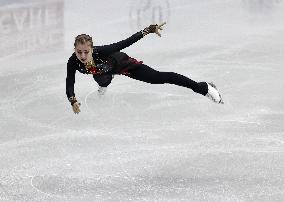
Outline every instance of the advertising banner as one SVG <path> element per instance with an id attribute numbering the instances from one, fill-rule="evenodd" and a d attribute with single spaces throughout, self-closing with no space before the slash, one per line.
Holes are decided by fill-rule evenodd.
<path id="1" fill-rule="evenodd" d="M 0 57 L 30 52 L 35 50 L 54 49 L 62 48 L 64 44 L 64 0 L 53 0 L 49 1 L 31 1 L 27 2 L 23 1 L 11 1 L 8 3 L 0 5 L 0 53 L 1 51 Z"/>

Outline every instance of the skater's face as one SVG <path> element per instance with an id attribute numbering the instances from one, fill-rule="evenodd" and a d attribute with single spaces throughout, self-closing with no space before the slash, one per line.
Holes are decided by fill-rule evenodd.
<path id="1" fill-rule="evenodd" d="M 90 43 L 88 42 L 84 43 L 80 43 L 76 44 L 75 49 L 75 53 L 77 58 L 84 64 L 86 64 L 86 63 L 91 61 L 92 59 L 92 54 L 93 50 Z"/>

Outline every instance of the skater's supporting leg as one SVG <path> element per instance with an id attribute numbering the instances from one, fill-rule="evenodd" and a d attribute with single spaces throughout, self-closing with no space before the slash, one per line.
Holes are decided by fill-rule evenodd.
<path id="1" fill-rule="evenodd" d="M 102 87 L 106 87 L 111 83 L 113 76 L 110 74 L 98 75 L 94 74 L 93 76 L 94 80 L 98 83 L 98 85 Z"/>
<path id="2" fill-rule="evenodd" d="M 129 77 L 138 80 L 153 84 L 162 84 L 167 83 L 185 87 L 192 89 L 195 92 L 201 94 L 205 96 L 206 95 L 208 91 L 208 87 L 206 83 L 207 82 L 197 82 L 186 77 L 182 75 L 172 72 L 160 72 L 156 70 L 155 70 L 148 66 L 144 64 L 133 64 L 130 66 L 132 66 L 129 71 Z"/>

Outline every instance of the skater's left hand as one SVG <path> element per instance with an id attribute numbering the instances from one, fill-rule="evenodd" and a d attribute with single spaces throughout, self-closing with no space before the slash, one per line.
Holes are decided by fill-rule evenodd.
<path id="1" fill-rule="evenodd" d="M 166 23 L 167 22 L 163 22 L 163 23 L 159 25 L 157 24 L 153 25 L 155 24 L 148 26 L 150 27 L 146 27 L 142 32 L 143 36 L 145 36 L 150 33 L 154 33 L 158 35 L 160 38 L 161 36 L 161 35 L 159 31 L 159 30 L 163 30 L 163 28 L 162 28 Z"/>
<path id="2" fill-rule="evenodd" d="M 167 22 L 163 22 L 162 24 L 156 26 L 155 33 L 160 37 L 161 37 L 161 33 L 160 35 L 159 30 L 163 30 L 163 28 L 162 28 L 166 23 Z"/>

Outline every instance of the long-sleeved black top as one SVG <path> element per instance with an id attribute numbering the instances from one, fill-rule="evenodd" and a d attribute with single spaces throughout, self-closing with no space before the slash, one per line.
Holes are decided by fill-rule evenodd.
<path id="1" fill-rule="evenodd" d="M 97 65 L 103 63 L 107 63 L 108 60 L 110 56 L 131 45 L 144 37 L 141 31 L 134 34 L 130 37 L 124 40 L 108 45 L 98 46 L 94 46 L 93 48 L 94 50 L 92 56 L 96 64 Z M 84 74 L 90 74 L 87 70 L 82 62 L 76 57 L 75 53 L 73 53 L 71 57 L 69 59 L 67 65 L 66 89 L 66 94 L 68 98 L 68 99 L 73 96 L 75 96 L 74 89 L 75 80 L 75 76 L 76 70 Z M 104 76 L 103 74 L 99 75 L 94 75 L 97 77 Z"/>

